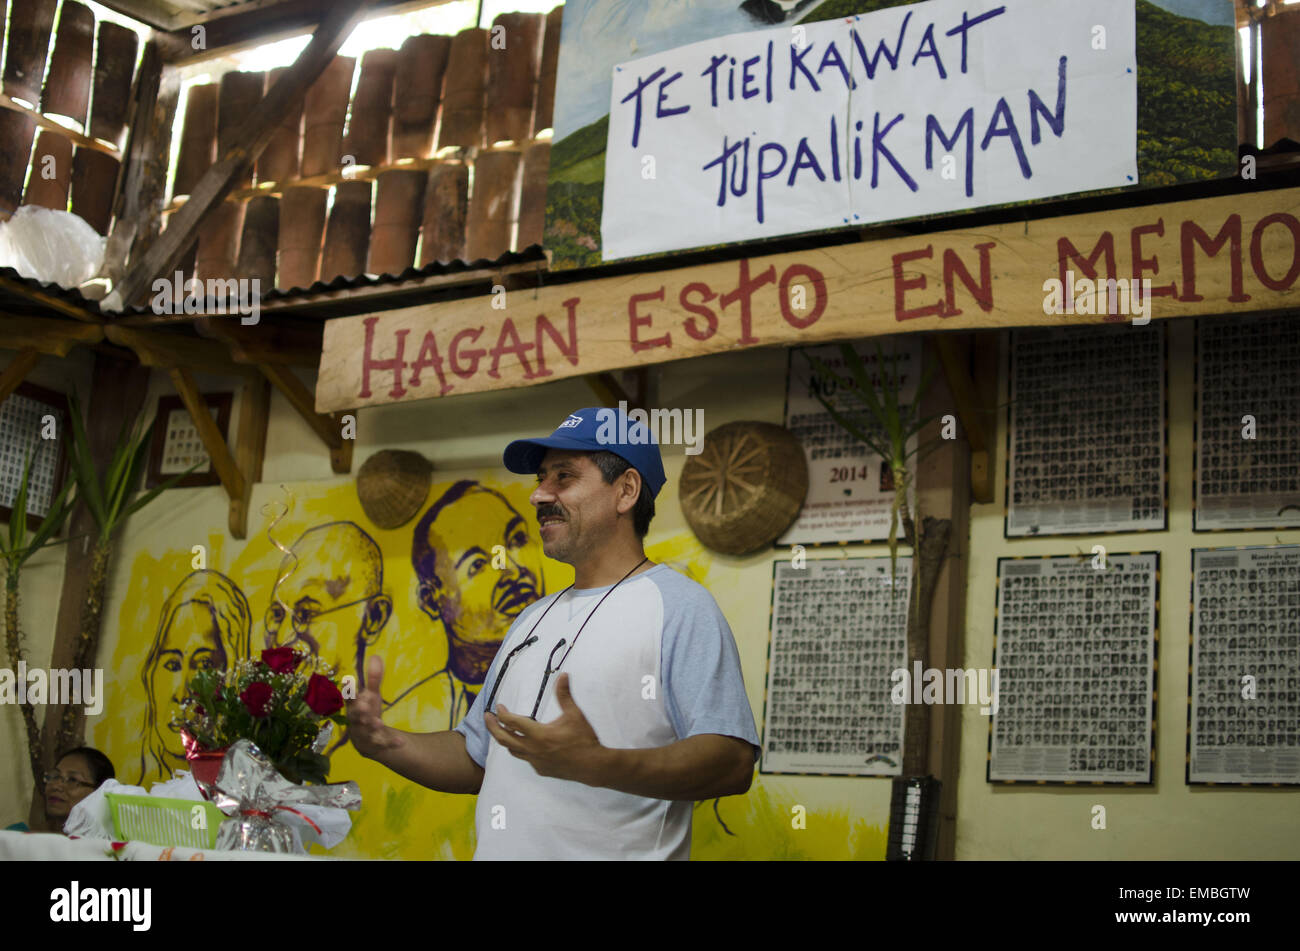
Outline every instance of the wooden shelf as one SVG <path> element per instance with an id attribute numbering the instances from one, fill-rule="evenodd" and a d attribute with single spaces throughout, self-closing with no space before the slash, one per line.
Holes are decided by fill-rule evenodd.
<path id="1" fill-rule="evenodd" d="M 396 170 L 427 170 L 441 165 L 460 164 L 471 164 L 478 155 L 490 152 L 513 152 L 522 153 L 535 144 L 550 144 L 552 139 L 545 138 L 521 142 L 502 143 L 488 148 L 456 149 L 449 154 L 420 159 L 405 159 L 379 166 L 357 167 L 346 175 L 340 172 L 282 182 L 272 182 L 231 191 L 226 201 L 242 201 L 261 196 L 281 196 L 289 188 L 326 188 L 343 183 L 359 181 L 374 181 L 383 173 Z M 189 196 L 173 197 L 163 210 L 164 214 L 174 213 L 184 206 Z"/>
<path id="2" fill-rule="evenodd" d="M 4 93 L 0 93 L 0 106 L 26 115 L 33 120 L 39 128 L 55 132 L 66 137 L 79 147 L 93 149 L 120 160 L 122 156 L 119 149 L 80 133 L 14 100 Z"/>

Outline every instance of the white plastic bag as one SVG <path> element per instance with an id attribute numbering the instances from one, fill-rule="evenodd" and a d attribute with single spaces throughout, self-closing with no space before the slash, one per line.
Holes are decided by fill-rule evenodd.
<path id="1" fill-rule="evenodd" d="M 195 781 L 189 772 L 181 770 L 173 771 L 173 778 L 165 782 L 155 783 L 150 787 L 148 795 L 158 797 L 199 801 L 205 801 Z"/>
<path id="2" fill-rule="evenodd" d="M 105 795 L 109 792 L 126 795 L 147 795 L 143 787 L 123 785 L 114 779 L 108 779 L 77 804 L 73 806 L 63 827 L 64 835 L 93 839 L 114 839 L 113 827 L 109 803 Z"/>
<path id="3" fill-rule="evenodd" d="M 79 216 L 36 206 L 26 205 L 20 207 L 8 222 L 0 222 L 0 267 L 12 267 L 25 277 L 70 288 L 76 287 L 94 277 L 101 270 L 107 241 Z"/>
<path id="4" fill-rule="evenodd" d="M 348 811 L 338 808 L 296 803 L 294 813 L 284 809 L 280 817 L 289 827 L 294 836 L 296 852 L 306 853 L 306 846 L 318 844 L 329 850 L 346 838 L 351 828 L 351 819 Z M 202 796 L 190 773 L 178 770 L 171 781 L 152 784 L 148 795 L 198 801 L 202 801 Z"/>

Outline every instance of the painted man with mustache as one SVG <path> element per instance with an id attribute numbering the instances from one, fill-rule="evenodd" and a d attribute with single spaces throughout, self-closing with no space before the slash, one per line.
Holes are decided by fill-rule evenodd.
<path id="1" fill-rule="evenodd" d="M 419 581 L 418 601 L 422 611 L 442 629 L 448 641 L 448 665 L 426 677 L 393 699 L 390 709 L 402 701 L 402 711 L 395 711 L 394 722 L 404 721 L 416 729 L 451 728 L 468 713 L 505 635 L 521 612 L 544 593 L 541 546 L 525 520 L 501 494 L 474 481 L 466 480 L 455 483 L 434 502 L 417 524 L 413 534 L 412 563 Z M 445 710 L 450 716 L 445 724 L 434 723 Z"/>

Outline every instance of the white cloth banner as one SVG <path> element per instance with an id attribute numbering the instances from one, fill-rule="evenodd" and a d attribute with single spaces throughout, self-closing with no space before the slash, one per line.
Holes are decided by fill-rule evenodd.
<path id="1" fill-rule="evenodd" d="M 1137 106 L 1135 0 L 930 0 L 843 19 L 728 35 L 618 65 L 614 69 L 605 169 L 602 238 L 605 259 L 905 218 L 1135 184 Z"/>

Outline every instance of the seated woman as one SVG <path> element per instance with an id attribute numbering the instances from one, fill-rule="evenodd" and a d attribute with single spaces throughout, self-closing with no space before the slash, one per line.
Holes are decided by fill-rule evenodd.
<path id="1" fill-rule="evenodd" d="M 72 808 L 107 780 L 115 778 L 115 770 L 109 758 L 97 749 L 80 747 L 69 751 L 60 757 L 54 770 L 45 774 L 45 827 L 31 831 L 61 832 Z M 29 831 L 25 823 L 17 823 L 7 827 L 6 831 Z"/>

